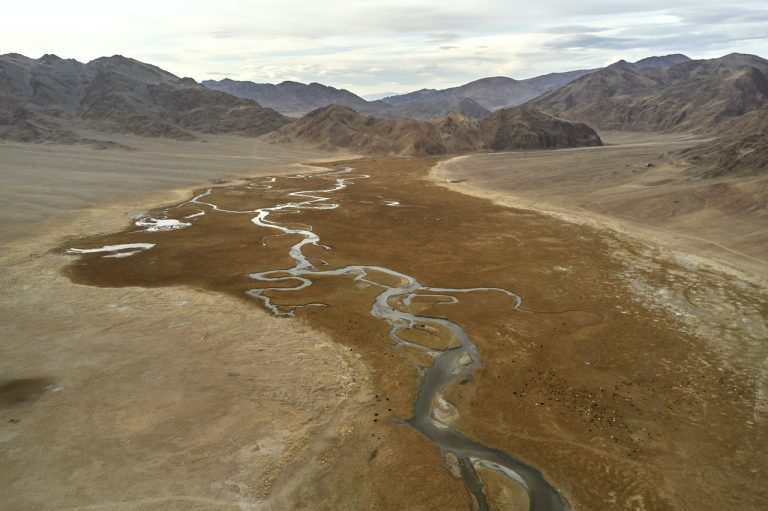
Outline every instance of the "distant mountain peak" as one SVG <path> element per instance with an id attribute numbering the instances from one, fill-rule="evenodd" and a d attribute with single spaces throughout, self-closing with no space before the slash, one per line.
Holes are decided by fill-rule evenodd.
<path id="1" fill-rule="evenodd" d="M 283 81 L 277 84 L 261 83 L 225 79 L 220 81 L 212 80 L 207 80 L 202 84 L 211 89 L 225 92 L 243 98 L 255 100 L 260 104 L 274 109 L 287 115 L 299 116 L 316 109 L 334 103 L 359 109 L 365 109 L 369 102 L 344 89 L 339 89 L 315 82 L 307 84 L 289 80 Z"/>
<path id="2" fill-rule="evenodd" d="M 633 66 L 633 64 L 623 59 L 621 59 L 609 65 L 608 68 L 620 68 L 631 69 Z"/>
<path id="3" fill-rule="evenodd" d="M 691 59 L 685 55 L 677 53 L 679 54 L 672 54 L 660 56 L 650 56 L 634 62 L 634 67 L 638 69 L 653 68 L 666 68 L 685 62 L 691 61 Z"/>
<path id="4" fill-rule="evenodd" d="M 501 83 L 518 82 L 520 81 L 510 77 L 502 76 L 494 76 L 490 77 L 481 78 L 468 83 L 470 84 L 481 83 L 483 82 L 488 83 Z"/>

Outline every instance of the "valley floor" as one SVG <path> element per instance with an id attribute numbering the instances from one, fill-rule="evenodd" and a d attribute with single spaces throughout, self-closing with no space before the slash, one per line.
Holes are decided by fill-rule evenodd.
<path id="1" fill-rule="evenodd" d="M 8 509 L 472 509 L 473 503 L 453 465 L 424 436 L 407 424 L 423 369 L 431 365 L 429 351 L 443 352 L 451 340 L 416 324 L 408 338 L 429 350 L 393 346 L 387 326 L 369 313 L 387 275 L 372 275 L 368 282 L 342 277 L 312 277 L 312 285 L 292 292 L 268 291 L 275 303 L 286 308 L 321 302 L 324 305 L 296 309 L 296 318 L 273 318 L 245 293 L 263 286 L 247 276 L 251 273 L 291 267 L 288 248 L 302 238 L 276 232 L 251 222 L 252 214 L 232 214 L 278 204 L 300 190 L 331 190 L 334 177 L 295 169 L 311 153 L 284 155 L 282 160 L 228 165 L 223 156 L 213 164 L 200 156 L 170 150 L 155 159 L 179 170 L 179 180 L 149 187 L 146 173 L 136 171 L 134 193 L 122 197 L 124 184 L 87 198 L 88 209 L 18 223 L 24 227 L 9 234 L 0 265 L 0 499 Z M 540 469 L 576 509 L 763 510 L 768 504 L 768 295 L 765 286 L 613 231 L 517 209 L 445 188 L 445 179 L 469 179 L 469 185 L 482 174 L 455 174 L 487 161 L 488 175 L 498 170 L 493 159 L 527 158 L 530 171 L 511 194 L 535 189 L 545 153 L 477 156 L 442 164 L 427 158 L 372 158 L 323 165 L 368 174 L 345 189 L 321 194 L 340 205 L 333 209 L 287 211 L 270 219 L 292 226 L 309 226 L 329 249 L 307 245 L 306 253 L 317 266 L 380 265 L 416 276 L 425 285 L 442 288 L 502 287 L 521 295 L 523 308 L 499 293 L 454 293 L 456 301 L 430 296 L 390 304 L 430 317 L 450 317 L 473 338 L 484 366 L 471 377 L 449 384 L 440 403 L 441 419 L 480 443 L 504 450 Z M 557 152 L 550 157 L 602 173 L 583 184 L 580 201 L 625 168 L 627 188 L 643 189 L 666 166 L 644 167 L 659 153 L 658 140 L 634 141 L 631 158 L 626 151 L 601 164 L 596 155 L 613 153 L 611 146 L 589 156 L 587 150 Z M 492 509 L 516 509 L 526 498 L 517 486 L 496 472 L 479 470 Z M 190 219 L 186 229 L 148 233 L 128 224 L 130 211 Z M 154 243 L 153 248 L 126 258 L 65 255 L 66 248 L 97 248 L 122 243 Z M 201 200 L 209 204 L 185 202 L 196 194 L 188 187 L 206 178 L 253 176 L 220 184 Z M 7 195 L 6 210 L 40 211 L 23 197 L 24 183 Z M 58 186 L 71 195 L 98 173 Z M 0 169 L 24 147 L 0 154 Z M 186 166 L 201 170 L 196 178 L 181 177 Z M 739 244 L 735 249 L 759 260 L 759 253 Z M 669 150 L 689 144 L 684 140 L 662 142 Z M 97 204 L 97 195 L 114 194 L 113 203 Z M 525 196 L 528 203 L 545 204 L 542 196 Z M 49 167 L 59 158 L 53 149 L 47 157 Z M 152 155 L 136 155 L 136 161 L 153 161 Z M 81 157 L 92 165 L 96 152 Z"/>
<path id="2" fill-rule="evenodd" d="M 279 470 L 298 455 L 311 439 L 316 444 L 323 431 L 342 419 L 349 396 L 367 396 L 366 368 L 330 338 L 299 324 L 282 322 L 237 300 L 187 287 L 102 289 L 76 285 L 60 273 L 71 257 L 50 252 L 68 238 L 122 229 L 134 215 L 160 204 L 177 202 L 207 183 L 231 178 L 324 170 L 299 164 L 305 160 L 321 161 L 327 154 L 276 148 L 241 137 L 209 137 L 205 143 L 118 137 L 118 141 L 136 150 L 97 150 L 84 146 L 0 143 L 0 210 L 2 214 L 0 266 L 0 466 L 0 507 L 10 510 L 195 509 L 258 509 Z"/>
<path id="3" fill-rule="evenodd" d="M 110 133 L 110 140 L 117 148 L 95 149 L 88 145 L 28 144 L 0 140 L 0 239 L 7 240 L 30 236 L 55 224 L 67 224 L 61 218 L 94 207 L 104 208 L 117 203 L 121 208 L 139 207 L 182 198 L 191 187 L 218 180 L 269 173 L 285 172 L 296 168 L 298 162 L 328 160 L 328 153 L 276 146 L 245 137 L 208 135 L 199 141 L 179 141 L 168 139 L 155 139 Z M 100 136 L 83 131 L 82 136 Z"/>

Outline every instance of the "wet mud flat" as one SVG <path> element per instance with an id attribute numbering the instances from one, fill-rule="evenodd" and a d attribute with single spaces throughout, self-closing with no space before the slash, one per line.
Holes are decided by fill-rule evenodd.
<path id="1" fill-rule="evenodd" d="M 322 175 L 262 178 L 247 184 L 200 190 L 191 201 L 149 213 L 114 235 L 69 240 L 61 249 L 79 257 L 65 271 L 75 282 L 98 286 L 189 286 L 223 292 L 324 331 L 362 357 L 371 369 L 376 393 L 332 439 L 314 445 L 306 459 L 278 475 L 270 502 L 295 508 L 527 509 L 718 509 L 731 506 L 760 510 L 768 501 L 762 482 L 767 475 L 764 412 L 755 405 L 759 400 L 759 349 L 750 360 L 730 364 L 684 328 L 672 312 L 649 308 L 626 281 L 624 267 L 611 253 L 620 245 L 632 253 L 632 244 L 584 227 L 445 190 L 424 180 L 434 160 L 397 158 L 341 162 Z M 517 480 L 495 461 L 446 448 L 430 431 L 448 431 L 540 471 L 545 482 L 564 495 L 561 503 L 540 504 L 528 480 Z M 471 363 L 440 382 L 436 393 L 425 393 L 425 375 L 463 348 Z M 651 285 L 665 286 L 666 272 L 659 271 Z M 470 349 L 460 333 L 472 340 Z"/>

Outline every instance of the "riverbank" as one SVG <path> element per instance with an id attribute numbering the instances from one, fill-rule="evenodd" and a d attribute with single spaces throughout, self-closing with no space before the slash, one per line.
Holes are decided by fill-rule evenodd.
<path id="1" fill-rule="evenodd" d="M 46 232 L 58 223 L 66 225 L 60 216 L 95 208 L 108 208 L 115 206 L 136 210 L 182 199 L 191 189 L 211 182 L 275 173 L 310 171 L 298 163 L 310 161 L 320 162 L 340 158 L 323 152 L 280 147 L 244 137 L 208 135 L 204 140 L 190 142 L 115 134 L 114 139 L 122 148 L 100 150 L 81 145 L 31 144 L 0 141 L 0 215 L 4 219 L 0 226 L 0 238 L 5 242 Z"/>
<path id="2" fill-rule="evenodd" d="M 439 163 L 430 176 L 442 186 L 512 207 L 517 207 L 556 216 L 566 221 L 605 228 L 633 237 L 691 261 L 731 273 L 738 278 L 768 286 L 768 216 L 765 176 L 741 176 L 698 180 L 685 163 L 672 157 L 675 151 L 696 145 L 699 141 L 689 136 L 642 133 L 609 132 L 602 135 L 606 143 L 605 147 L 547 151 L 500 153 L 459 156 Z"/>
<path id="3" fill-rule="evenodd" d="M 3 341 L 0 350 L 0 496 L 4 509 L 260 509 L 277 476 L 290 463 L 304 458 L 309 448 L 332 440 L 370 393 L 367 370 L 359 358 L 328 337 L 299 324 L 283 322 L 236 299 L 190 287 L 101 289 L 73 284 L 60 271 L 72 258 L 51 251 L 67 239 L 120 230 L 140 211 L 186 199 L 199 185 L 240 176 L 319 171 L 316 167 L 299 165 L 306 153 L 268 153 L 246 139 L 221 137 L 206 144 L 144 140 L 131 141 L 138 151 L 99 151 L 87 148 L 32 145 L 3 146 L 0 157 L 3 187 L 2 212 L 8 216 L 2 232 L 3 251 L 0 255 L 0 329 Z"/>

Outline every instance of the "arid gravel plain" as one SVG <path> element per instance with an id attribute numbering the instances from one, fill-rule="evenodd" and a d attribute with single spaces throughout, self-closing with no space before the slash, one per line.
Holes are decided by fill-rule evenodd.
<path id="1" fill-rule="evenodd" d="M 60 271 L 73 258 L 50 252 L 69 237 L 109 232 L 124 227 L 134 213 L 187 197 L 194 187 L 237 176 L 308 172 L 313 168 L 299 165 L 305 159 L 319 161 L 328 155 L 261 147 L 250 138 L 210 137 L 207 143 L 160 141 L 127 136 L 119 140 L 137 150 L 96 150 L 89 147 L 7 143 L 0 147 L 0 172 L 3 222 L 1 263 L 0 344 L 0 500 L 4 509 L 258 509 L 280 468 L 300 454 L 311 439 L 315 442 L 342 420 L 350 397 L 366 396 L 366 368 L 329 337 L 298 323 L 281 321 L 235 299 L 185 286 L 151 289 L 101 289 L 72 284 Z"/>

